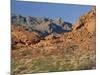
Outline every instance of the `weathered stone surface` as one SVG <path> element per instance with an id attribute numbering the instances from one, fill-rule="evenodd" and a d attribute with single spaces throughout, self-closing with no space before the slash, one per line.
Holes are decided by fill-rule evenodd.
<path id="1" fill-rule="evenodd" d="M 92 33 L 96 31 L 96 10 L 95 6 L 92 10 L 80 17 L 80 18 L 77 22 L 73 27 L 73 30 L 76 30 L 84 28 L 87 29 L 88 32 Z"/>

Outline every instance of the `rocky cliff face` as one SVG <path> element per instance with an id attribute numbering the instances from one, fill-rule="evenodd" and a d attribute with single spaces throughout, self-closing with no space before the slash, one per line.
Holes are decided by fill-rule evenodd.
<path id="1" fill-rule="evenodd" d="M 87 13 L 81 16 L 77 22 L 73 27 L 73 30 L 76 30 L 84 28 L 85 29 L 89 32 L 92 33 L 96 31 L 96 8 L 94 6 L 93 9 Z"/>

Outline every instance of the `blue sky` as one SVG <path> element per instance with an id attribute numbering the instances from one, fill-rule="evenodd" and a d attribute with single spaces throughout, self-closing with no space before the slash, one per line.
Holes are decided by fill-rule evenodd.
<path id="1" fill-rule="evenodd" d="M 12 0 L 11 12 L 17 14 L 19 14 L 25 16 L 31 16 L 35 17 L 33 16 L 38 17 L 48 17 L 52 19 L 57 19 L 55 18 L 61 17 L 64 21 L 68 22 L 75 23 L 80 16 L 85 13 L 89 11 L 90 9 L 91 11 L 92 6 L 88 5 L 80 5 L 66 4 L 61 4 L 47 3 L 32 2 L 25 2 Z"/>

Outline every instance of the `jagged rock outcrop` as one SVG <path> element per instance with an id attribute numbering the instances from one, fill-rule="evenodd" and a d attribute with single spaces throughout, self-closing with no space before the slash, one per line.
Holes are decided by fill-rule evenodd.
<path id="1" fill-rule="evenodd" d="M 73 30 L 76 30 L 84 28 L 87 29 L 88 32 L 92 33 L 96 31 L 96 7 L 93 7 L 93 9 L 87 13 L 81 16 L 77 22 L 73 27 Z"/>
<path id="2" fill-rule="evenodd" d="M 40 38 L 36 32 L 30 32 L 25 30 L 24 27 L 18 26 L 12 26 L 12 31 L 11 29 L 12 33 L 11 31 L 12 39 L 12 45 L 15 45 L 20 43 L 24 45 L 28 45 L 38 43 L 40 40 Z"/>

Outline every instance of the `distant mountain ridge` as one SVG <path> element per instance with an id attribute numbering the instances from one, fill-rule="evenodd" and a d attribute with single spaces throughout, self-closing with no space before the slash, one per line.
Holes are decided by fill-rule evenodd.
<path id="1" fill-rule="evenodd" d="M 64 32 L 68 32 L 72 30 L 72 24 L 68 22 L 66 22 L 63 20 L 61 19 L 63 18 L 58 18 L 54 20 L 49 18 L 39 17 L 35 17 L 27 16 L 29 17 L 24 17 L 20 15 L 12 14 L 11 17 L 11 21 L 12 25 L 20 26 L 24 26 L 26 29 L 27 30 L 31 32 L 33 31 L 37 32 L 40 36 L 45 36 L 50 34 L 57 35 Z"/>

